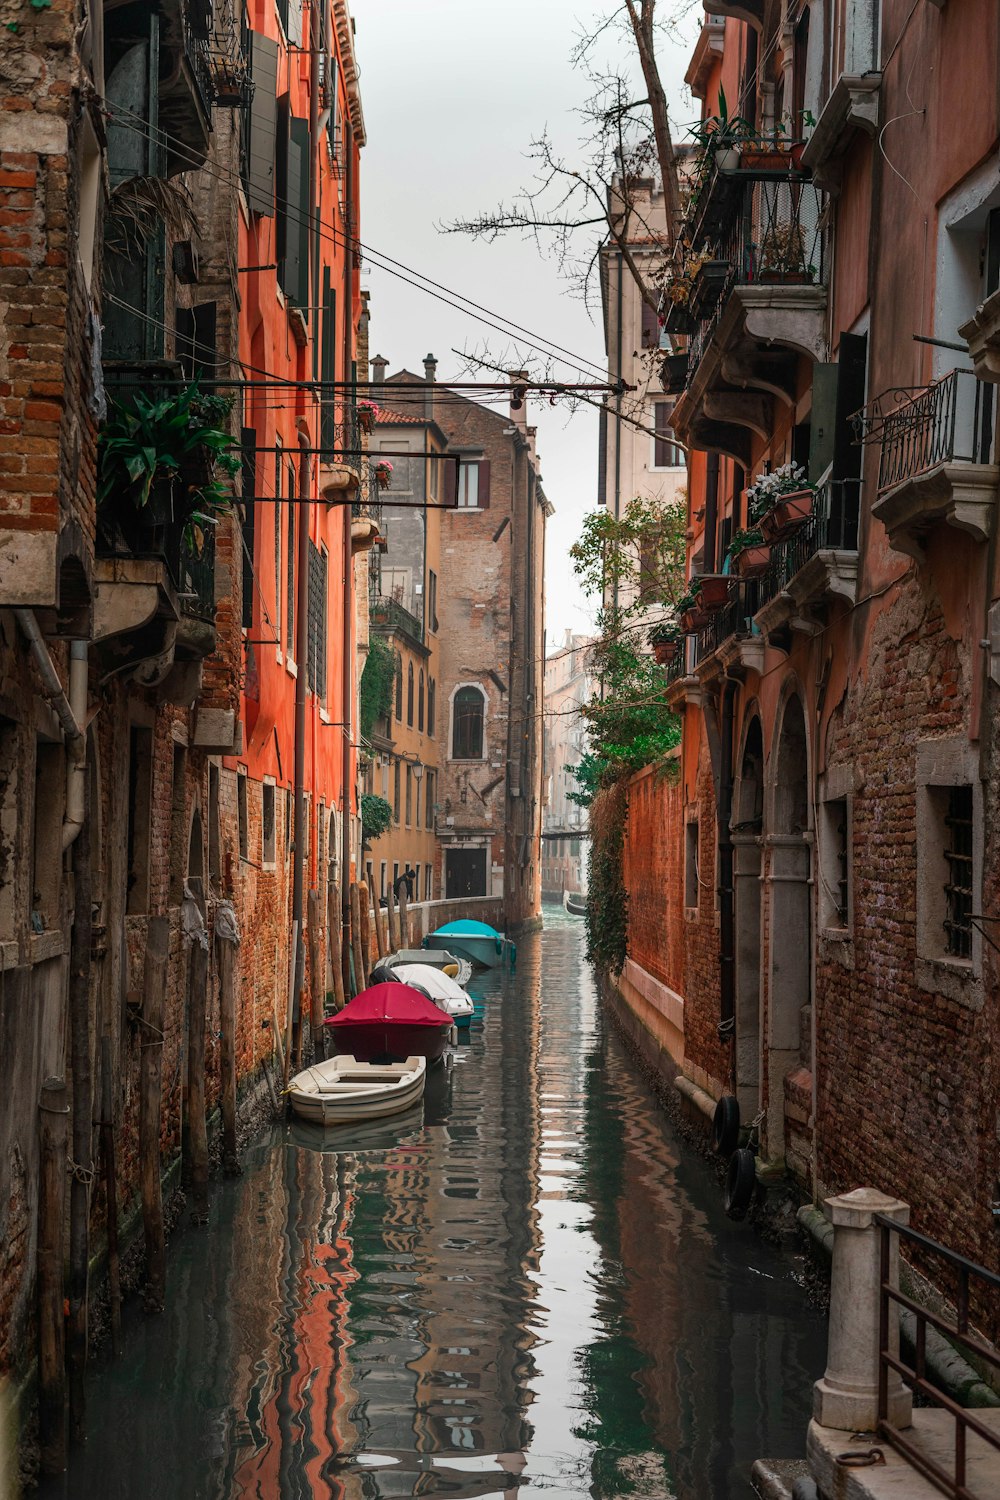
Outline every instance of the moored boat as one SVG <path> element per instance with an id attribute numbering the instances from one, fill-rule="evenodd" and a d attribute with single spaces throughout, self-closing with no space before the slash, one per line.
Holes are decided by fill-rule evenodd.
<path id="1" fill-rule="evenodd" d="M 433 950 L 427 949 L 404 949 L 381 958 L 379 963 L 393 968 L 412 963 L 426 964 L 442 970 L 464 987 L 472 976 L 473 966 L 469 959 L 450 952 L 446 949 Z"/>
<path id="2" fill-rule="evenodd" d="M 452 1019 L 419 991 L 401 982 L 375 984 L 362 992 L 325 1023 L 332 1035 L 337 1052 L 349 1054 L 366 1061 L 417 1056 L 433 1061 L 442 1055 L 453 1031 Z"/>
<path id="3" fill-rule="evenodd" d="M 576 915 L 586 915 L 586 897 L 585 893 L 565 891 L 563 898 L 564 909 L 569 913 Z"/>
<path id="4" fill-rule="evenodd" d="M 381 965 L 371 972 L 370 983 L 384 983 L 390 976 L 425 992 L 432 1001 L 449 1015 L 458 1027 L 467 1027 L 471 1024 L 474 1008 L 473 1001 L 457 981 L 436 967 L 422 962 L 416 962 L 388 968 Z"/>
<path id="5" fill-rule="evenodd" d="M 424 937 L 422 946 L 426 949 L 445 949 L 465 957 L 480 967 L 489 968 L 499 967 L 503 960 L 505 941 L 502 935 L 487 924 L 469 919 L 463 919 L 445 925 Z"/>
<path id="6" fill-rule="evenodd" d="M 418 1102 L 424 1091 L 427 1063 L 423 1056 L 414 1055 L 397 1062 L 377 1063 L 367 1062 L 351 1054 L 341 1054 L 300 1072 L 290 1082 L 288 1093 L 293 1110 L 303 1120 L 322 1125 L 348 1125 L 402 1113 Z"/>

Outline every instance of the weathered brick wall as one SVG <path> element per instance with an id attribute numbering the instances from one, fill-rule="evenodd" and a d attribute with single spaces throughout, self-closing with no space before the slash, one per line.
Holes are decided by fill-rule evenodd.
<path id="1" fill-rule="evenodd" d="M 711 764 L 707 744 L 703 740 L 698 764 L 695 801 L 698 821 L 698 907 L 685 911 L 686 950 L 683 994 L 685 998 L 685 1056 L 687 1066 L 701 1072 L 700 1083 L 717 1085 L 726 1080 L 729 1069 L 729 1051 L 720 1045 L 718 1037 L 720 1014 L 719 961 L 719 924 L 716 891 L 716 866 L 717 836 L 715 795 Z"/>
<path id="2" fill-rule="evenodd" d="M 683 791 L 675 765 L 662 768 L 648 768 L 631 779 L 628 791 L 628 810 L 624 848 L 624 874 L 628 900 L 628 956 L 675 992 L 683 993 L 684 981 L 685 936 L 683 906 Z"/>

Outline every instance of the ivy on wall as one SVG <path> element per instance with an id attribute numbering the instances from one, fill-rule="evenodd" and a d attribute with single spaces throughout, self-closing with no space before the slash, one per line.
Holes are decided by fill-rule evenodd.
<path id="1" fill-rule="evenodd" d="M 387 640 L 380 635 L 371 634 L 368 652 L 360 683 L 360 729 L 363 739 L 370 739 L 375 723 L 381 718 L 388 717 L 391 710 L 396 673 L 395 653 Z"/>
<path id="2" fill-rule="evenodd" d="M 392 823 L 392 808 L 388 801 L 380 796 L 372 794 L 366 794 L 361 797 L 360 806 L 363 842 L 367 845 L 387 831 Z"/>
<path id="3" fill-rule="evenodd" d="M 590 803 L 589 824 L 590 828 L 589 877 L 586 919 L 587 939 L 587 957 L 600 968 L 617 973 L 622 969 L 627 953 L 628 901 L 623 872 L 624 836 L 628 804 L 627 778 L 623 778 L 596 791 Z"/>

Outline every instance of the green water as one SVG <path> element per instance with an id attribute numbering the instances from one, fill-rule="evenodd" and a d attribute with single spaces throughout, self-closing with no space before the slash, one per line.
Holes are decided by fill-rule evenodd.
<path id="1" fill-rule="evenodd" d="M 130 1309 L 121 1361 L 95 1368 L 89 1389 L 89 1439 L 65 1478 L 42 1494 L 74 1500 L 314 1500 L 318 1497 L 488 1496 L 521 1487 L 548 1497 L 641 1495 L 699 1500 L 745 1500 L 753 1459 L 802 1454 L 813 1380 L 824 1364 L 825 1330 L 798 1286 L 799 1262 L 725 1219 L 715 1178 L 677 1139 L 601 1014 L 582 954 L 582 922 L 549 908 L 545 933 L 520 942 L 515 974 L 478 976 L 473 985 L 486 997 L 484 1022 L 431 1082 L 422 1110 L 349 1137 L 289 1124 L 256 1143 L 237 1182 L 216 1185 L 209 1229 L 184 1231 L 172 1244 L 167 1312 L 155 1320 Z"/>

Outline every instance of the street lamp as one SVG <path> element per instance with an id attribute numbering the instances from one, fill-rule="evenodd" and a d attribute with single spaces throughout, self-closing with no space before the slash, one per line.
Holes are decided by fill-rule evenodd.
<path id="1" fill-rule="evenodd" d="M 413 764 L 412 769 L 414 777 L 419 787 L 424 771 L 424 766 L 419 757 Z"/>

